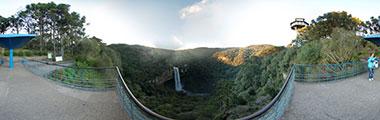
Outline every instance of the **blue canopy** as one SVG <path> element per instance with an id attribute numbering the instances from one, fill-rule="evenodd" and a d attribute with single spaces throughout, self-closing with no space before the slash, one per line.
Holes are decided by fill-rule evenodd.
<path id="1" fill-rule="evenodd" d="M 31 34 L 0 34 L 0 46 L 5 48 L 9 48 L 9 66 L 10 69 L 13 69 L 13 49 L 15 48 L 19 48 L 25 45 L 28 41 L 36 36 L 37 35 Z"/>
<path id="2" fill-rule="evenodd" d="M 0 46 L 6 48 L 12 49 L 17 48 L 19 48 L 25 45 L 28 41 L 36 36 L 35 34 L 0 34 Z"/>
<path id="3" fill-rule="evenodd" d="M 364 39 L 369 41 L 377 45 L 378 46 L 380 46 L 380 34 L 370 34 L 372 35 L 368 35 L 362 38 L 364 38 Z"/>

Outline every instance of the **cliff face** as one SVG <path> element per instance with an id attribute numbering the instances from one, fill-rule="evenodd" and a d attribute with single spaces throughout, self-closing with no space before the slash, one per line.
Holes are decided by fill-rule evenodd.
<path id="1" fill-rule="evenodd" d="M 282 49 L 281 47 L 277 47 L 272 45 L 251 45 L 251 46 L 240 48 L 230 48 L 226 50 L 218 52 L 215 53 L 214 56 L 217 60 L 229 65 L 236 66 L 238 66 L 244 63 L 246 59 L 248 59 L 251 55 L 259 57 L 263 57 L 269 55 Z"/>

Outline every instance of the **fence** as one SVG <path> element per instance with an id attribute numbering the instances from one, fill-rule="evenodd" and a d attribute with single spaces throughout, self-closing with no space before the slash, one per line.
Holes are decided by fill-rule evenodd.
<path id="1" fill-rule="evenodd" d="M 37 75 L 42 76 L 51 80 L 59 83 L 65 86 L 72 87 L 85 90 L 91 90 L 95 91 L 104 90 L 109 90 L 114 88 L 116 83 L 115 69 L 113 67 L 103 68 L 88 67 L 84 68 L 73 67 L 69 64 L 56 64 L 42 61 L 32 60 L 22 59 L 22 63 L 26 69 Z"/>
<path id="2" fill-rule="evenodd" d="M 47 62 L 24 60 L 23 62 L 24 66 L 35 74 L 40 75 L 53 80 L 54 81 L 59 81 L 62 83 L 82 87 L 80 88 L 92 87 L 89 83 L 85 83 L 94 79 L 105 80 L 100 83 L 107 83 L 107 85 L 102 87 L 103 88 L 116 86 L 116 90 L 124 108 L 131 120 L 157 120 L 161 119 L 166 120 L 171 120 L 173 119 L 161 115 L 151 110 L 142 104 L 134 95 L 123 78 L 121 73 L 118 67 L 112 68 L 76 68 L 65 65 L 52 64 Z M 349 63 L 336 64 L 314 65 L 305 65 L 297 64 L 292 66 L 282 87 L 278 93 L 271 102 L 258 111 L 250 115 L 238 119 L 241 120 L 249 120 L 253 119 L 266 120 L 271 120 L 280 119 L 284 113 L 291 99 L 294 87 L 294 81 L 305 81 L 309 82 L 314 81 L 321 81 L 336 80 L 357 75 L 366 71 L 366 64 L 361 62 L 347 62 Z M 86 72 L 97 77 L 84 77 Z M 61 82 L 67 80 L 75 80 L 75 82 Z M 67 74 L 74 75 L 69 77 Z M 98 74 L 100 75 L 93 75 Z"/>
<path id="3" fill-rule="evenodd" d="M 367 71 L 366 63 L 362 62 L 346 62 L 348 63 L 336 64 L 320 64 L 312 65 L 298 64 L 294 65 L 295 69 L 295 74 L 296 72 L 295 79 L 296 81 L 309 82 L 316 82 L 325 81 L 336 80 L 351 77 L 356 75 Z"/>
<path id="4" fill-rule="evenodd" d="M 124 80 L 118 67 L 116 67 L 117 73 L 118 73 L 117 86 L 117 92 L 121 101 L 122 101 L 124 109 L 126 110 L 131 120 L 172 120 L 172 118 L 169 118 L 156 113 L 143 105 L 134 95 L 127 85 L 125 80 Z"/>
<path id="5" fill-rule="evenodd" d="M 280 118 L 284 113 L 291 98 L 293 91 L 294 85 L 293 87 L 294 77 L 294 68 L 293 66 L 288 74 L 287 78 L 280 91 L 279 92 L 271 102 L 264 107 L 258 111 L 252 114 L 242 118 L 239 118 L 239 120 L 249 120 L 253 119 L 266 120 L 276 120 Z"/>

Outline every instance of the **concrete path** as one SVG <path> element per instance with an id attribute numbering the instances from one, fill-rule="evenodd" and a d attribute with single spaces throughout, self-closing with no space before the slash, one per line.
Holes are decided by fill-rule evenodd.
<path id="1" fill-rule="evenodd" d="M 123 120 L 127 119 L 127 113 L 122 109 L 115 91 L 99 92 L 95 92 L 83 91 L 64 87 L 57 85 L 49 80 L 35 75 L 25 70 L 21 64 L 17 63 L 14 70 L 10 70 L 5 67 L 0 67 L 0 119 L 3 120 Z"/>
<path id="2" fill-rule="evenodd" d="M 289 120 L 380 120 L 380 71 L 379 69 L 375 71 L 375 81 L 367 81 L 368 73 L 366 73 L 350 78 L 343 80 L 327 82 L 313 83 L 307 83 L 295 82 L 295 87 L 292 99 L 282 119 Z"/>

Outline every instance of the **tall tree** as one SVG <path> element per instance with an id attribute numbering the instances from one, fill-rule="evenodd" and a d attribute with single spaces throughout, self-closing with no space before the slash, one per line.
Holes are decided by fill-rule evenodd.
<path id="1" fill-rule="evenodd" d="M 363 22 L 359 19 L 344 11 L 340 12 L 328 12 L 314 20 L 312 20 L 311 25 L 307 27 L 305 31 L 301 34 L 300 38 L 304 40 L 317 40 L 331 37 L 331 33 L 332 33 L 334 28 L 341 28 L 352 31 L 358 31 L 359 27 L 363 25 Z"/>
<path id="2" fill-rule="evenodd" d="M 70 12 L 70 5 L 66 4 L 56 4 L 53 2 L 49 3 L 43 3 L 31 4 L 26 6 L 26 10 L 20 12 L 19 15 L 24 22 L 25 27 L 28 32 L 32 32 L 38 34 L 39 36 L 37 39 L 39 45 L 38 45 L 40 49 L 45 48 L 53 49 L 54 53 L 57 53 L 57 47 L 60 47 L 60 54 L 64 55 L 64 48 L 70 48 L 74 47 L 79 40 L 84 37 L 85 33 L 85 28 L 84 28 L 86 21 L 84 16 L 80 16 L 77 12 Z"/>
<path id="3" fill-rule="evenodd" d="M 9 22 L 11 30 L 12 33 L 16 32 L 18 35 L 23 26 L 23 22 L 21 18 L 19 16 L 15 16 L 13 15 L 7 19 L 9 19 Z"/>
<path id="4" fill-rule="evenodd" d="M 367 34 L 375 34 L 380 33 L 380 23 L 379 19 L 380 21 L 380 16 L 376 17 L 378 18 L 372 17 L 371 17 L 369 21 L 366 21 L 364 27 L 363 25 L 364 29 L 363 32 Z"/>
<path id="5" fill-rule="evenodd" d="M 9 27 L 10 26 L 9 21 L 7 18 L 0 16 L 0 33 L 3 34 L 6 32 Z"/>

